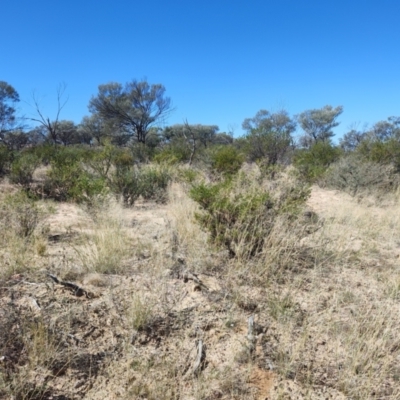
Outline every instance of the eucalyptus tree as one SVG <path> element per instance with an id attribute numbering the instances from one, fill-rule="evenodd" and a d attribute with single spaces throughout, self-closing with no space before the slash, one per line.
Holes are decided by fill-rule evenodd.
<path id="1" fill-rule="evenodd" d="M 339 143 L 341 148 L 346 152 L 351 152 L 355 150 L 366 138 L 368 134 L 364 131 L 360 131 L 356 129 L 352 129 L 348 132 L 340 139 Z"/>
<path id="2" fill-rule="evenodd" d="M 266 160 L 267 163 L 273 165 L 279 162 L 284 162 L 288 153 L 293 147 L 293 141 L 292 134 L 296 128 L 296 122 L 290 118 L 287 112 L 283 110 L 273 113 L 262 109 L 256 113 L 254 117 L 245 119 L 242 124 L 242 128 L 247 132 L 244 139 L 244 143 L 249 159 L 253 161 L 258 160 Z"/>
<path id="3" fill-rule="evenodd" d="M 304 147 L 310 147 L 315 143 L 321 141 L 325 141 L 329 142 L 334 135 L 332 129 L 340 124 L 336 121 L 337 117 L 343 112 L 343 106 L 333 107 L 328 105 L 320 109 L 313 109 L 307 110 L 299 114 L 297 118 L 300 126 L 304 132 L 304 135 L 300 137 L 300 144 Z"/>
<path id="4" fill-rule="evenodd" d="M 16 120 L 16 109 L 15 107 L 16 103 L 20 101 L 19 95 L 15 89 L 11 85 L 4 81 L 0 81 L 0 141 L 4 141 L 4 134 L 15 128 Z"/>
<path id="5" fill-rule="evenodd" d="M 92 97 L 89 104 L 89 109 L 91 113 L 96 114 L 104 120 L 110 122 L 138 142 L 145 144 L 150 128 L 169 114 L 172 110 L 170 98 L 165 96 L 165 87 L 160 84 L 150 84 L 145 80 L 138 81 L 134 80 L 124 86 L 119 83 L 112 82 L 107 84 L 99 85 L 97 96 Z"/>
<path id="6" fill-rule="evenodd" d="M 400 117 L 395 117 L 393 116 L 384 121 L 379 121 L 373 125 L 371 130 L 368 133 L 368 137 L 372 140 L 384 142 L 390 140 L 400 140 Z"/>

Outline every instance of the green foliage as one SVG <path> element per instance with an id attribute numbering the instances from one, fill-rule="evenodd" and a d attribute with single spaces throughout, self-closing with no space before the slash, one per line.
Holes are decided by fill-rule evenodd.
<path id="1" fill-rule="evenodd" d="M 341 150 L 339 148 L 332 146 L 328 141 L 317 141 L 308 149 L 300 149 L 295 155 L 294 160 L 294 164 L 300 172 L 300 174 L 307 182 L 314 182 L 323 176 L 323 175 L 329 166 L 331 164 L 339 158 L 341 154 Z"/>
<path id="2" fill-rule="evenodd" d="M 178 169 L 177 173 L 178 179 L 185 183 L 192 184 L 193 184 L 199 179 L 200 175 L 199 171 L 189 167 L 190 168 L 188 168 L 183 167 Z"/>
<path id="3" fill-rule="evenodd" d="M 286 111 L 282 110 L 276 113 L 271 113 L 266 110 L 260 110 L 254 117 L 245 119 L 242 126 L 248 133 L 240 142 L 246 153 L 249 161 L 260 161 L 262 160 L 270 165 L 286 162 L 293 147 L 292 133 L 296 130 L 296 123 L 291 119 Z"/>
<path id="4" fill-rule="evenodd" d="M 107 141 L 104 146 L 94 151 L 91 158 L 87 162 L 93 172 L 98 176 L 104 179 L 108 179 L 110 172 L 115 164 L 116 160 L 120 158 L 125 158 L 121 154 L 124 150 L 118 148 L 110 143 L 110 141 Z"/>
<path id="5" fill-rule="evenodd" d="M 397 138 L 392 138 L 386 141 L 374 140 L 363 140 L 357 148 L 356 152 L 367 160 L 373 162 L 383 164 L 393 164 L 396 168 L 400 170 L 400 142 Z"/>
<path id="6" fill-rule="evenodd" d="M 158 164 L 175 165 L 184 160 L 178 155 L 174 154 L 174 152 L 170 148 L 166 148 L 161 151 L 153 157 L 153 161 Z"/>
<path id="7" fill-rule="evenodd" d="M 134 160 L 137 162 L 142 163 L 147 163 L 155 156 L 156 152 L 156 150 L 154 146 L 150 146 L 150 141 L 148 137 L 147 140 L 146 144 L 142 143 L 133 143 L 130 147 L 130 151 Z"/>
<path id="8" fill-rule="evenodd" d="M 231 175 L 237 173 L 241 167 L 244 161 L 244 157 L 234 146 L 230 145 L 224 146 L 219 146 L 213 149 L 211 153 L 211 165 L 213 170 L 219 173 L 226 175 Z"/>
<path id="9" fill-rule="evenodd" d="M 0 176 L 6 174 L 9 170 L 13 157 L 13 152 L 7 148 L 8 147 L 4 145 L 0 145 Z"/>
<path id="10" fill-rule="evenodd" d="M 21 185 L 28 190 L 33 181 L 33 174 L 36 169 L 40 164 L 40 159 L 36 154 L 23 152 L 18 155 L 18 156 L 13 162 L 11 166 L 10 177 L 10 182 Z"/>
<path id="11" fill-rule="evenodd" d="M 309 195 L 309 188 L 304 185 L 289 185 L 281 191 L 280 196 L 273 196 L 259 185 L 255 187 L 248 187 L 248 177 L 241 173 L 236 178 L 213 184 L 201 183 L 193 186 L 189 195 L 201 206 L 202 211 L 196 215 L 197 222 L 210 233 L 210 239 L 214 244 L 227 248 L 231 256 L 244 257 L 251 257 L 261 252 L 266 241 L 271 232 L 278 217 L 283 216 L 291 218 L 296 217 Z"/>
<path id="12" fill-rule="evenodd" d="M 117 167 L 115 172 L 111 179 L 110 183 L 112 188 L 115 193 L 121 195 L 125 204 L 132 205 L 141 197 L 146 200 L 154 200 L 158 202 L 166 202 L 167 188 L 171 178 L 170 174 L 166 169 L 146 166 L 142 167 L 131 167 Z"/>
<path id="13" fill-rule="evenodd" d="M 190 155 L 190 151 L 188 147 L 184 142 L 179 140 L 175 140 L 175 141 L 164 148 L 157 154 L 154 156 L 153 161 L 160 163 L 168 164 L 172 165 L 189 161 Z"/>
<path id="14" fill-rule="evenodd" d="M 340 124 L 335 120 L 343 111 L 343 107 L 339 106 L 335 108 L 329 105 L 328 105 L 320 109 L 315 109 L 307 110 L 298 115 L 297 118 L 300 125 L 304 132 L 304 136 L 300 138 L 301 145 L 305 147 L 309 147 L 318 142 L 329 142 L 334 135 L 332 129 Z"/>
<path id="15" fill-rule="evenodd" d="M 43 194 L 48 197 L 52 198 L 59 201 L 65 201 L 70 200 L 78 202 L 90 202 L 93 197 L 97 195 L 102 194 L 107 191 L 106 180 L 102 177 L 97 176 L 89 171 L 84 164 L 92 159 L 94 153 L 82 148 L 75 148 L 63 147 L 55 149 L 50 163 L 51 167 L 43 186 Z"/>
<path id="16" fill-rule="evenodd" d="M 203 183 L 192 188 L 190 194 L 193 199 L 200 204 L 204 212 L 196 214 L 196 218 L 201 225 L 209 231 L 211 240 L 215 244 L 227 248 L 232 256 L 242 255 L 239 249 L 242 242 L 247 243 L 246 251 L 249 255 L 253 255 L 260 251 L 266 237 L 272 228 L 273 222 L 271 211 L 273 205 L 270 198 L 269 194 L 265 192 L 255 192 L 246 194 L 240 193 L 231 195 L 231 185 L 224 182 L 219 184 L 209 185 Z"/>

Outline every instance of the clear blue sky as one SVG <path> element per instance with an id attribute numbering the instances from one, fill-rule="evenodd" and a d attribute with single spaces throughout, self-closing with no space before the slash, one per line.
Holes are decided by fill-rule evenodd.
<path id="1" fill-rule="evenodd" d="M 345 109 L 336 132 L 339 137 L 354 123 L 371 124 L 393 115 L 400 116 L 400 0 L 273 0 L 220 0 L 206 1 L 150 0 L 144 1 L 64 0 L 2 0 L 0 10 L 2 33 L 1 46 L 0 79 L 9 83 L 19 92 L 21 99 L 29 103 L 34 90 L 46 116 L 55 117 L 56 89 L 61 82 L 66 83 L 69 100 L 61 115 L 61 119 L 70 119 L 78 123 L 84 115 L 89 115 L 87 106 L 91 96 L 96 94 L 98 85 L 112 81 L 124 83 L 133 79 L 147 78 L 149 83 L 162 83 L 176 108 L 169 118 L 167 124 L 181 123 L 186 117 L 190 123 L 217 124 L 223 132 L 235 125 L 237 135 L 241 134 L 241 125 L 244 118 L 253 116 L 260 109 L 276 111 L 284 107 L 292 116 L 307 109 L 343 105 Z M 34 110 L 21 100 L 19 112 L 31 117 Z"/>

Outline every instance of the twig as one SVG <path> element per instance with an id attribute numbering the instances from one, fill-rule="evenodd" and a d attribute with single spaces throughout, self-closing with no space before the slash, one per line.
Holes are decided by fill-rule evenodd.
<path id="1" fill-rule="evenodd" d="M 84 289 L 75 284 L 71 282 L 63 281 L 59 279 L 54 275 L 47 273 L 47 277 L 48 275 L 55 283 L 60 284 L 66 287 L 72 291 L 75 296 L 80 297 L 84 295 L 87 297 L 85 298 L 92 298 L 91 294 Z"/>
<path id="2" fill-rule="evenodd" d="M 36 299 L 32 297 L 28 297 L 29 301 L 30 300 L 32 307 L 33 308 L 37 310 L 38 311 L 42 310 L 41 309 Z"/>
<path id="3" fill-rule="evenodd" d="M 254 315 L 253 315 L 249 317 L 248 322 L 248 333 L 247 338 L 249 342 L 249 349 L 250 353 L 253 353 L 255 349 L 256 337 L 255 339 L 254 332 Z"/>
<path id="4" fill-rule="evenodd" d="M 199 339 L 197 345 L 197 355 L 195 363 L 194 362 L 193 373 L 194 375 L 198 375 L 200 371 L 200 366 L 201 368 L 202 363 L 204 363 L 205 355 L 205 349 L 203 345 L 203 343 L 201 339 Z"/>
<path id="5" fill-rule="evenodd" d="M 181 277 L 183 278 L 184 282 L 188 282 L 186 281 L 191 280 L 193 281 L 206 290 L 209 291 L 209 288 L 194 274 L 187 270 L 186 270 L 182 273 Z"/>

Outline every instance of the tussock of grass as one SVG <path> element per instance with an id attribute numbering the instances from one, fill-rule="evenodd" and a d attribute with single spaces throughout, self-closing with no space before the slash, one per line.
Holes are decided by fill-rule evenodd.
<path id="1" fill-rule="evenodd" d="M 76 247 L 78 259 L 86 272 L 97 272 L 107 274 L 122 273 L 126 267 L 126 262 L 132 253 L 127 235 L 122 222 L 123 207 L 120 203 L 111 197 L 99 199 L 98 203 L 91 206 L 90 211 L 94 218 L 94 224 L 91 231 L 86 234 L 87 239 L 83 245 Z"/>
<path id="2" fill-rule="evenodd" d="M 35 269 L 35 262 L 32 261 L 37 253 L 40 257 L 45 254 L 46 240 L 41 231 L 45 229 L 43 224 L 47 216 L 50 214 L 51 208 L 32 200 L 23 192 L 17 192 L 0 196 L 0 261 L 1 265 L 0 272 L 0 280 L 9 278 L 11 275 Z"/>

